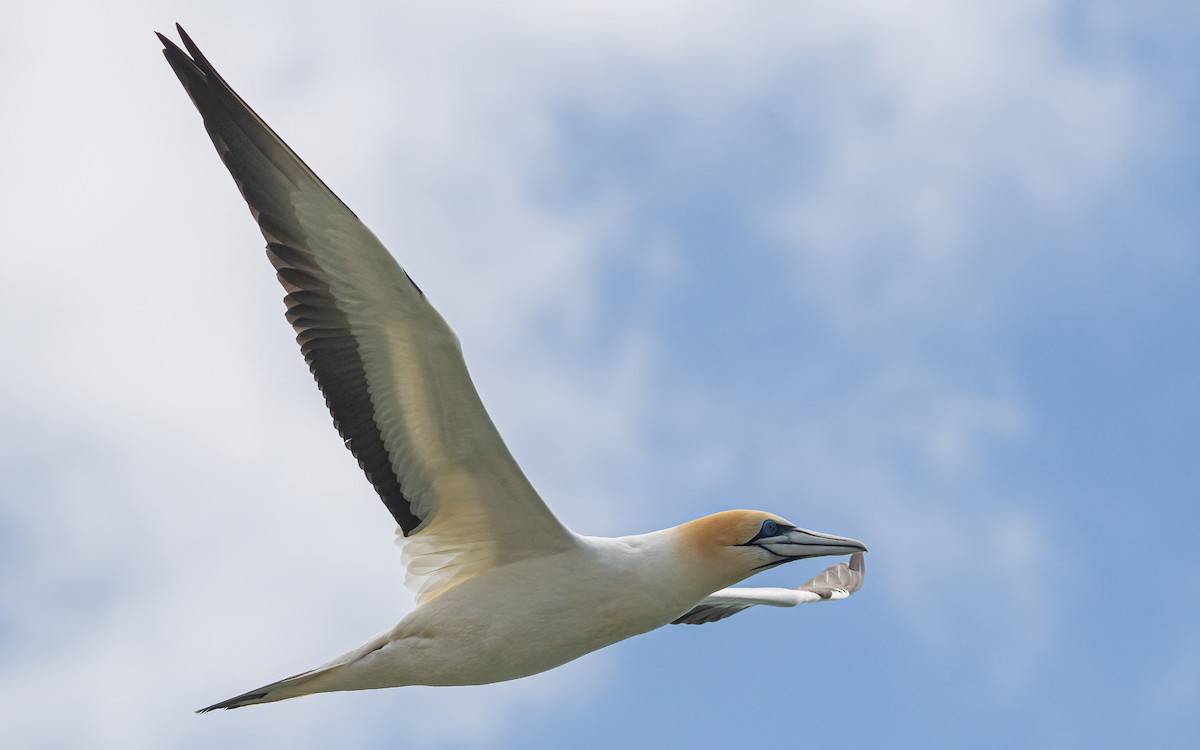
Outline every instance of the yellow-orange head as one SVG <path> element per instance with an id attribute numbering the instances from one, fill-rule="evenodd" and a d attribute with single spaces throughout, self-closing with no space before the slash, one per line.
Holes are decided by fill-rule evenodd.
<path id="1" fill-rule="evenodd" d="M 748 510 L 732 510 L 717 513 L 680 525 L 674 529 L 683 552 L 697 568 L 698 573 L 718 584 L 717 588 L 728 586 L 765 569 L 796 560 L 820 556 L 847 554 L 868 549 L 857 540 L 805 530 L 772 513 Z"/>

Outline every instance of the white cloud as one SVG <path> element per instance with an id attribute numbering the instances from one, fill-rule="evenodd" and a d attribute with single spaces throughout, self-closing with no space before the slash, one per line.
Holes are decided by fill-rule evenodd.
<path id="1" fill-rule="evenodd" d="M 821 154 L 815 172 L 790 196 L 783 196 L 764 211 L 764 223 L 794 252 L 804 293 L 822 298 L 834 324 L 853 332 L 872 320 L 940 316 L 970 326 L 995 303 L 997 275 L 1028 262 L 1031 249 L 1017 228 L 1004 225 L 1005 212 L 1066 224 L 1118 182 L 1147 146 L 1139 140 L 1155 125 L 1156 108 L 1123 68 L 1113 63 L 1100 65 L 1063 45 L 1057 22 L 1065 7 L 1059 2 L 1026 2 L 987 6 L 940 1 L 917 9 L 886 3 L 875 4 L 843 32 L 849 63 L 838 66 L 839 78 L 812 97 L 792 99 L 789 117 L 797 124 L 821 121 L 810 147 Z M 981 230 L 993 235 L 993 242 L 980 243 Z M 979 257 L 980 250 L 1009 259 Z M 1051 252 L 1076 252 L 1065 245 Z"/>

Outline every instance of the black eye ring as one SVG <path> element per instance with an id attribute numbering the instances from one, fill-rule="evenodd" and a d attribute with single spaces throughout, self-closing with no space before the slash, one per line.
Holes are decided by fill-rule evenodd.
<path id="1" fill-rule="evenodd" d="M 774 521 L 769 519 L 764 521 L 761 528 L 761 532 L 769 536 L 775 535 L 778 530 L 778 524 Z"/>

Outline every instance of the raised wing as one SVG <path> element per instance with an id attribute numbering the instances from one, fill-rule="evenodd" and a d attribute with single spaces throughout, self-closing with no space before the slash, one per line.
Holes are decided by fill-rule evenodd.
<path id="1" fill-rule="evenodd" d="M 222 79 L 181 27 L 177 27 L 188 53 L 160 34 L 165 56 L 201 114 L 216 149 L 235 180 L 267 242 L 267 253 L 286 292 L 287 317 L 342 437 L 406 537 L 412 537 L 405 550 L 410 583 L 424 601 L 478 571 L 523 558 L 558 552 L 574 545 L 574 537 L 545 506 L 512 457 L 487 414 L 470 379 L 455 334 L 371 231 Z"/>
<path id="2" fill-rule="evenodd" d="M 810 581 L 795 589 L 775 588 L 726 588 L 712 594 L 691 610 L 671 624 L 703 624 L 724 619 L 755 605 L 790 607 L 804 603 L 844 599 L 861 588 L 865 577 L 865 559 L 863 553 L 857 552 L 851 556 L 849 563 L 843 562 L 826 569 Z"/>

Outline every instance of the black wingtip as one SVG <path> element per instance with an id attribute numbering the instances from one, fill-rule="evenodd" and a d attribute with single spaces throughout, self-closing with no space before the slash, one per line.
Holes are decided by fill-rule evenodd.
<path id="1" fill-rule="evenodd" d="M 160 32 L 155 31 L 155 34 L 165 47 L 170 47 L 178 49 L 177 43 Z M 178 22 L 174 25 L 181 38 L 185 40 L 185 44 L 191 41 L 181 25 Z"/>
<path id="2" fill-rule="evenodd" d="M 175 27 L 177 32 L 184 43 L 190 49 L 195 46 L 193 41 L 179 22 L 175 22 Z"/>
<path id="3" fill-rule="evenodd" d="M 163 46 L 162 52 L 169 62 L 175 59 L 186 59 L 187 57 L 181 48 L 170 38 L 159 32 L 155 31 L 155 34 Z"/>
<path id="4" fill-rule="evenodd" d="M 197 65 L 203 70 L 207 71 L 212 69 L 210 64 L 194 42 L 181 25 L 177 23 L 176 28 L 185 47 Z"/>
<path id="5" fill-rule="evenodd" d="M 155 34 L 164 46 L 164 54 L 168 55 L 168 59 L 173 54 L 186 59 L 194 64 L 203 58 L 196 46 L 180 24 L 176 23 L 176 28 L 184 45 L 187 49 L 189 53 L 185 53 L 176 42 L 160 32 L 155 31 Z"/>

